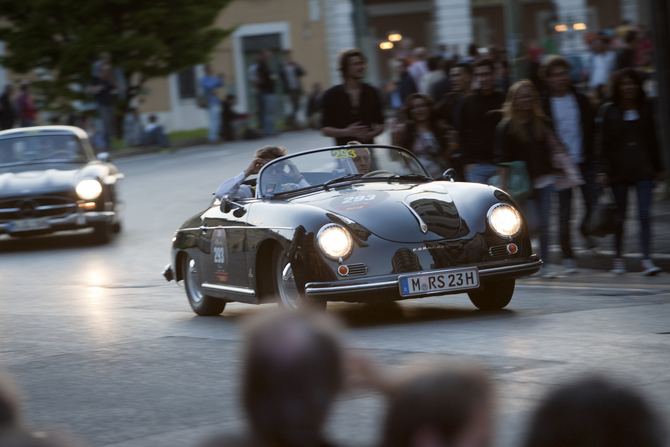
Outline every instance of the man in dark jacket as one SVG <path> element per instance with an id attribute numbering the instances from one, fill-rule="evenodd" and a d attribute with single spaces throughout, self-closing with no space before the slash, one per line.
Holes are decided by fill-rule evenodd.
<path id="1" fill-rule="evenodd" d="M 585 181 L 581 188 L 586 211 L 581 226 L 581 233 L 586 239 L 588 248 L 593 248 L 596 244 L 587 232 L 587 226 L 596 197 L 594 142 L 594 114 L 589 101 L 585 96 L 575 91 L 571 84 L 570 78 L 571 64 L 562 56 L 552 56 L 541 64 L 539 74 L 548 87 L 548 93 L 541 97 L 541 104 L 545 114 L 553 120 L 553 126 L 557 137 L 564 145 L 573 159 L 579 166 Z M 572 274 L 577 272 L 570 240 L 570 228 L 572 189 L 558 190 L 560 213 L 560 237 L 565 273 Z"/>
<path id="2" fill-rule="evenodd" d="M 11 84 L 5 86 L 4 91 L 0 97 L 0 130 L 11 129 L 14 125 L 16 118 L 16 112 L 12 101 L 13 87 Z"/>
<path id="3" fill-rule="evenodd" d="M 476 93 L 468 96 L 464 101 L 460 115 L 459 131 L 465 175 L 467 182 L 488 183 L 490 178 L 497 173 L 497 159 L 494 149 L 494 143 L 496 128 L 501 118 L 500 110 L 505 100 L 505 94 L 495 91 L 495 71 L 494 62 L 488 57 L 477 61 L 474 65 L 474 77 L 477 85 Z"/>
<path id="4" fill-rule="evenodd" d="M 384 119 L 379 91 L 363 81 L 366 68 L 366 58 L 359 49 L 352 49 L 343 53 L 340 57 L 340 70 L 344 79 L 343 84 L 337 85 L 324 92 L 322 105 L 323 109 L 322 127 L 321 131 L 324 136 L 335 138 L 336 145 L 345 145 L 351 141 L 357 141 L 364 144 L 373 144 L 375 137 L 382 133 L 384 126 Z"/>

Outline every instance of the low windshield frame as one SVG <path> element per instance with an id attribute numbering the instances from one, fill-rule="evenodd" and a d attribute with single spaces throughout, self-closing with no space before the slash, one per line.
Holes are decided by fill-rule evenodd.
<path id="1" fill-rule="evenodd" d="M 423 175 L 428 179 L 434 179 L 411 151 L 400 147 L 388 145 L 368 144 L 354 145 L 336 146 L 314 149 L 284 156 L 270 161 L 263 166 L 258 174 L 255 198 L 271 198 L 278 194 L 282 195 L 287 193 L 308 191 L 315 188 L 321 188 L 327 181 L 337 177 L 337 174 L 323 171 L 324 174 L 331 174 L 332 177 L 324 179 L 323 182 L 291 190 L 271 191 L 264 191 L 270 184 L 265 183 L 264 178 L 269 172 L 279 164 L 285 164 L 291 162 L 296 158 L 308 156 L 314 154 L 330 152 L 334 158 L 333 151 L 347 151 L 365 148 L 371 151 L 375 149 L 381 149 L 391 151 L 397 151 L 404 160 L 408 171 Z M 346 180 L 342 182 L 356 182 L 388 180 L 388 176 L 384 177 L 377 177 L 361 178 L 354 180 Z M 353 173 L 348 171 L 342 166 L 342 176 Z M 397 172 L 393 174 L 407 174 L 408 172 L 401 173 Z M 371 172 L 379 169 L 371 169 Z M 282 169 L 286 172 L 286 168 Z"/>
<path id="2" fill-rule="evenodd" d="M 22 134 L 0 139 L 0 165 L 5 167 L 44 162 L 90 162 L 90 155 L 77 135 L 70 133 L 52 133 L 40 132 L 32 134 Z M 23 142 L 23 146 L 16 146 L 16 144 Z M 72 156 L 66 157 L 62 156 L 68 153 Z M 44 144 L 47 140 L 50 144 Z"/>

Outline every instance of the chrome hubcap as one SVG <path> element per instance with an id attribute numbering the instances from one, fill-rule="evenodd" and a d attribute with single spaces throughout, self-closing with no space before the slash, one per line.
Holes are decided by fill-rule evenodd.
<path id="1" fill-rule="evenodd" d="M 287 263 L 283 268 L 279 267 L 280 271 L 279 273 L 280 281 L 279 287 L 280 297 L 284 306 L 289 309 L 296 310 L 298 309 L 300 300 L 300 294 L 297 287 L 292 269 L 291 264 Z"/>
<path id="2" fill-rule="evenodd" d="M 194 259 L 190 259 L 188 264 L 187 273 L 186 271 L 187 278 L 186 285 L 189 291 L 189 295 L 194 302 L 197 303 L 201 302 L 203 298 L 202 292 L 200 288 L 200 280 L 195 261 Z"/>

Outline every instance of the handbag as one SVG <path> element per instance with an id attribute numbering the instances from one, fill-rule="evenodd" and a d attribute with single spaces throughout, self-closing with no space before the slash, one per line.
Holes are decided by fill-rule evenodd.
<path id="1" fill-rule="evenodd" d="M 522 161 L 513 161 L 511 162 L 500 163 L 501 166 L 507 166 L 510 170 L 507 185 L 507 190 L 505 191 L 517 201 L 521 201 L 530 198 L 533 193 L 532 183 L 527 169 L 526 162 Z"/>
<path id="2" fill-rule="evenodd" d="M 619 211 L 614 199 L 611 188 L 603 188 L 598 193 L 598 199 L 590 218 L 587 228 L 589 236 L 604 237 L 609 234 L 614 234 L 621 228 L 622 222 L 619 215 Z"/>

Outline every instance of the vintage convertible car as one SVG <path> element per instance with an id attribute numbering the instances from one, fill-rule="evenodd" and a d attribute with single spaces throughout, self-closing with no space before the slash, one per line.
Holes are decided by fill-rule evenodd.
<path id="1" fill-rule="evenodd" d="M 68 126 L 40 126 L 0 131 L 0 234 L 7 233 L 12 236 L 22 237 L 49 233 L 57 231 L 93 228 L 95 242 L 107 243 L 113 235 L 121 230 L 120 205 L 116 184 L 123 176 L 113 164 L 109 163 L 107 153 L 98 154 L 97 158 L 86 133 L 80 128 Z"/>
<path id="2" fill-rule="evenodd" d="M 511 301 L 516 278 L 536 273 L 543 263 L 532 251 L 527 226 L 514 201 L 502 190 L 487 185 L 453 182 L 448 170 L 444 180 L 433 180 L 411 152 L 398 147 L 375 145 L 351 145 L 312 150 L 272 160 L 262 168 L 255 183 L 255 198 L 238 200 L 228 197 L 213 201 L 209 208 L 187 220 L 173 237 L 172 262 L 163 273 L 168 280 L 184 280 L 187 297 L 194 311 L 200 315 L 215 315 L 222 312 L 227 301 L 261 303 L 277 300 L 280 305 L 290 309 L 306 306 L 325 306 L 327 301 L 374 302 L 467 292 L 475 307 L 482 309 L 501 309 Z"/>

